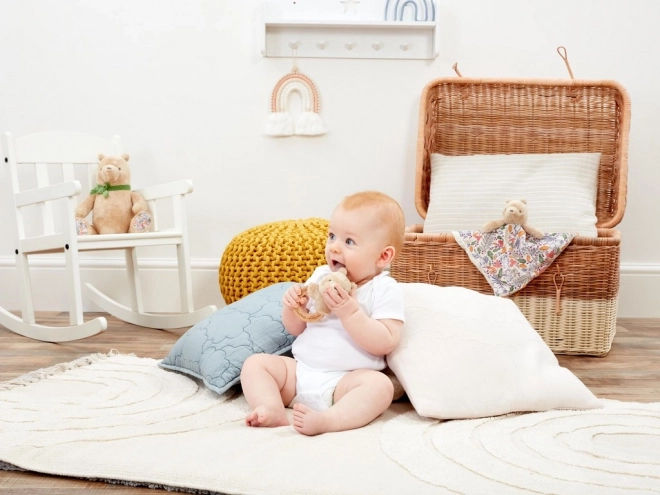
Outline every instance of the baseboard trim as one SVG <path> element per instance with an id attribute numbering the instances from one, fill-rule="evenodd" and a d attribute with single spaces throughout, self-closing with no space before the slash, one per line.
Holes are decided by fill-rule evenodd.
<path id="1" fill-rule="evenodd" d="M 657 295 L 660 291 L 660 264 L 646 263 L 623 263 L 621 267 L 621 283 L 618 317 L 660 318 L 660 307 L 657 303 Z M 138 262 L 143 276 L 143 286 L 151 286 L 159 288 L 145 295 L 145 310 L 156 312 L 167 312 L 178 306 L 177 264 L 175 258 L 143 258 Z M 66 311 L 68 306 L 66 291 L 52 291 L 60 279 L 58 271 L 65 268 L 64 258 L 60 256 L 35 256 L 30 259 L 35 308 L 41 311 Z M 79 259 L 85 282 L 90 282 L 124 304 L 129 304 L 122 291 L 125 286 L 124 258 L 86 257 Z M 218 308 L 225 305 L 219 291 L 218 280 L 219 259 L 191 259 L 193 277 L 194 296 L 196 308 L 215 303 Z M 0 260 L 0 305 L 10 311 L 19 310 L 20 299 L 16 289 L 18 283 L 14 256 L 3 256 Z M 84 310 L 89 311 L 99 310 L 91 303 L 86 300 Z"/>
<path id="2" fill-rule="evenodd" d="M 125 262 L 123 258 L 86 258 L 80 257 L 80 267 L 83 269 L 119 269 L 125 267 Z M 36 256 L 29 259 L 30 266 L 37 268 L 65 268 L 65 261 L 63 256 Z M 176 269 L 178 265 L 175 258 L 144 258 L 139 260 L 139 267 L 147 269 Z M 191 268 L 199 270 L 219 270 L 219 260 L 205 259 L 191 259 Z M 15 268 L 16 262 L 14 257 L 0 257 L 0 269 L 7 268 Z"/>
<path id="3" fill-rule="evenodd" d="M 174 258 L 141 258 L 138 263 L 140 269 L 142 286 L 156 288 L 156 290 L 145 290 L 143 296 L 144 309 L 148 312 L 171 312 L 179 309 L 178 266 Z M 37 311 L 67 311 L 69 306 L 67 288 L 60 289 L 62 282 L 61 272 L 65 269 L 65 261 L 63 256 L 44 256 L 31 256 L 30 262 L 34 306 Z M 131 305 L 126 291 L 127 283 L 124 258 L 81 256 L 79 260 L 83 282 L 89 282 L 113 299 L 125 305 Z M 191 259 L 194 304 L 197 309 L 211 304 L 221 307 L 225 305 L 219 290 L 218 277 L 219 259 Z M 0 286 L 0 306 L 10 311 L 18 311 L 21 306 L 20 297 L 16 289 L 19 283 L 16 271 L 15 257 L 0 257 L 0 278 L 3 282 Z M 90 301 L 83 297 L 83 311 L 90 312 L 100 310 Z"/>
<path id="4" fill-rule="evenodd" d="M 621 264 L 621 276 L 636 275 L 660 276 L 660 264 L 634 264 Z"/>
<path id="5" fill-rule="evenodd" d="M 660 318 L 660 307 L 657 303 L 657 295 L 660 291 L 660 264 L 639 264 L 632 263 L 621 265 L 621 271 L 618 312 L 617 316 L 620 318 Z"/>

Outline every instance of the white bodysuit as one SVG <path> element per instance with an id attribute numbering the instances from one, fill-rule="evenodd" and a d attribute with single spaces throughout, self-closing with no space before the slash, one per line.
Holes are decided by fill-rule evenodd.
<path id="1" fill-rule="evenodd" d="M 358 346 L 343 327 L 339 319 L 333 312 L 318 322 L 309 322 L 303 333 L 297 337 L 293 344 L 292 353 L 298 363 L 297 370 L 296 396 L 290 405 L 301 402 L 316 410 L 323 410 L 332 405 L 332 395 L 338 382 L 346 373 L 358 369 L 383 370 L 386 366 L 385 357 L 373 355 Z M 402 292 L 396 281 L 385 270 L 355 291 L 360 308 L 370 317 L 378 320 L 389 319 L 404 321 L 404 305 Z M 316 269 L 308 281 L 317 283 L 331 271 L 327 264 Z M 310 312 L 314 312 L 314 303 L 311 299 L 307 306 Z"/>

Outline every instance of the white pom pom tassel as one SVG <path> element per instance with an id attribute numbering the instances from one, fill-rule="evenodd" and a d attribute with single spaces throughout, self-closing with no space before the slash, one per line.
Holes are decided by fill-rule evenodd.
<path id="1" fill-rule="evenodd" d="M 287 112 L 272 112 L 268 117 L 264 131 L 266 135 L 273 136 L 290 136 L 294 134 L 294 123 L 292 115 Z"/>
<path id="2" fill-rule="evenodd" d="M 296 123 L 295 130 L 295 135 L 303 135 L 314 136 L 326 134 L 328 131 L 322 119 L 318 113 L 312 112 L 302 112 Z"/>

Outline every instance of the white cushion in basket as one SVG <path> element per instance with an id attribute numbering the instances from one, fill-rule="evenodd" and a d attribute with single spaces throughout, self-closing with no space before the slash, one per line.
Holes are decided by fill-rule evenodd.
<path id="1" fill-rule="evenodd" d="M 431 154 L 430 202 L 423 231 L 433 233 L 466 230 L 480 230 L 487 221 L 500 218 L 507 199 L 527 199 L 529 214 L 529 223 L 546 233 L 575 233 L 585 236 L 597 237 L 596 214 L 597 178 L 601 153 L 559 153 L 551 154 L 472 155 L 466 156 L 446 156 L 438 154 Z"/>
<path id="2" fill-rule="evenodd" d="M 589 409 L 601 407 L 600 402 L 572 372 L 560 366 L 553 353 L 511 300 L 483 294 L 461 287 L 442 287 L 418 283 L 401 283 L 405 300 L 405 323 L 402 339 L 397 349 L 387 356 L 387 363 L 401 383 L 417 413 L 423 416 L 441 419 L 461 419 L 487 417 L 513 412 L 542 411 L 553 409 Z"/>

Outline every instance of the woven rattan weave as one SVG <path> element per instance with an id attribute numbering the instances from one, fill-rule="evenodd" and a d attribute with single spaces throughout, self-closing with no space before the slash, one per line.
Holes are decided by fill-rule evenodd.
<path id="1" fill-rule="evenodd" d="M 228 305 L 251 293 L 275 283 L 289 281 L 304 283 L 318 266 L 325 264 L 325 247 L 328 229 L 328 221 L 320 218 L 310 218 L 299 220 L 288 220 L 264 224 L 254 227 L 235 236 L 226 247 L 221 260 L 219 271 L 219 282 L 221 294 Z"/>
<path id="2" fill-rule="evenodd" d="M 601 152 L 596 209 L 599 238 L 576 237 L 547 271 L 537 277 L 512 298 L 553 351 L 560 354 L 606 355 L 615 335 L 619 284 L 620 233 L 612 228 L 620 222 L 625 211 L 627 182 L 627 158 L 630 111 L 629 98 L 624 88 L 612 81 L 546 80 L 444 78 L 433 81 L 425 87 L 421 100 L 418 141 L 415 198 L 418 212 L 425 219 L 430 199 L 431 152 L 454 156 L 529 153 Z M 450 234 L 424 234 L 421 225 L 409 226 L 402 252 L 392 265 L 392 275 L 401 282 L 422 282 L 445 286 L 462 286 L 492 294 L 492 289 Z"/>

